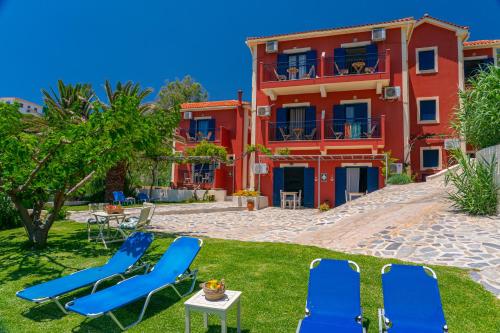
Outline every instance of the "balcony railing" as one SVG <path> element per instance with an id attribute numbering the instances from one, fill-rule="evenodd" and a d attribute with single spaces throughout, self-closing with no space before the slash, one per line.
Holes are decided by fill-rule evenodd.
<path id="1" fill-rule="evenodd" d="M 288 122 L 269 122 L 269 141 L 309 141 L 320 140 L 320 133 L 321 121 L 290 121 Z"/>
<path id="2" fill-rule="evenodd" d="M 183 128 L 178 129 L 178 134 L 185 139 L 187 143 L 195 143 L 203 141 L 216 142 L 221 142 L 221 134 L 224 128 L 218 128 L 205 130 L 191 130 Z"/>
<path id="3" fill-rule="evenodd" d="M 325 127 L 325 139 L 346 140 L 351 140 L 381 138 L 382 128 L 380 118 L 362 118 L 358 119 L 327 119 L 324 121 Z"/>
<path id="4" fill-rule="evenodd" d="M 327 57 L 322 57 L 318 59 L 304 61 L 304 63 L 292 64 L 285 62 L 261 63 L 261 82 L 267 82 L 305 80 L 324 77 L 341 76 L 346 76 L 368 74 L 385 73 L 387 69 L 386 58 L 386 53 L 368 53 L 364 54 Z"/>

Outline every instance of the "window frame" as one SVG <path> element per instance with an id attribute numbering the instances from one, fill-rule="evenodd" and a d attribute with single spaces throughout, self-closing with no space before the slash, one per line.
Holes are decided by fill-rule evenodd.
<path id="1" fill-rule="evenodd" d="M 440 122 L 440 118 L 439 113 L 440 115 L 439 106 L 439 96 L 431 96 L 427 97 L 420 97 L 416 98 L 417 106 L 417 124 L 439 124 Z M 428 101 L 433 99 L 436 103 L 435 118 L 434 120 L 421 120 L 420 113 L 420 102 L 423 101 Z"/>
<path id="2" fill-rule="evenodd" d="M 421 147 L 420 150 L 420 170 L 442 170 L 442 147 L 440 146 L 428 146 L 426 147 Z M 435 167 L 424 167 L 424 151 L 428 151 L 426 150 L 437 150 L 438 152 L 438 165 Z"/>
<path id="3" fill-rule="evenodd" d="M 416 74 L 421 74 L 438 73 L 438 47 L 436 46 L 430 46 L 432 47 L 428 47 L 416 48 Z M 430 50 L 434 51 L 434 69 L 422 70 L 420 70 L 419 57 L 419 53 L 423 51 L 432 51 Z"/>

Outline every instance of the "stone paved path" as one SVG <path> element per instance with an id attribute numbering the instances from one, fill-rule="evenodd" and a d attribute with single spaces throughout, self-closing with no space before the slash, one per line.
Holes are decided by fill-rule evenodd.
<path id="1" fill-rule="evenodd" d="M 479 217 L 472 217 L 453 211 L 447 198 L 442 180 L 438 178 L 426 183 L 418 183 L 401 186 L 390 186 L 325 213 L 320 213 L 314 209 L 288 210 L 272 208 L 251 212 L 235 208 L 230 202 L 203 204 L 179 204 L 158 206 L 152 225 L 153 229 L 166 232 L 251 241 L 286 242 L 318 246 L 334 250 L 398 259 L 421 263 L 455 266 L 470 269 L 472 278 L 480 283 L 500 298 L 500 216 L 491 218 Z M 72 213 L 72 218 L 78 221 L 86 221 L 88 212 Z"/>

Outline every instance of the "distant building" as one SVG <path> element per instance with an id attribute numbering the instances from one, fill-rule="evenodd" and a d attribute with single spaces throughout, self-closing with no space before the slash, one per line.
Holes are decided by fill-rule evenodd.
<path id="1" fill-rule="evenodd" d="M 0 101 L 10 104 L 18 103 L 20 106 L 19 111 L 23 114 L 29 114 L 37 116 L 42 116 L 43 114 L 43 109 L 40 105 L 20 98 L 14 97 L 0 97 Z"/>

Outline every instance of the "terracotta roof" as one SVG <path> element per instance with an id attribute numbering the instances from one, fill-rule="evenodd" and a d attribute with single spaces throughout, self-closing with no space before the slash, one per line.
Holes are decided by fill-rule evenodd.
<path id="1" fill-rule="evenodd" d="M 428 14 L 425 14 L 419 21 L 426 19 L 424 18 L 429 18 L 434 20 L 437 21 L 441 22 L 445 24 L 454 26 L 461 29 L 468 30 L 469 28 L 468 26 L 464 26 L 460 25 L 450 22 L 433 17 Z"/>
<path id="2" fill-rule="evenodd" d="M 496 39 L 498 40 L 480 40 L 464 42 L 464 46 L 484 46 L 500 44 L 500 39 Z"/>
<path id="3" fill-rule="evenodd" d="M 348 26 L 339 27 L 322 29 L 312 30 L 307 31 L 290 33 L 282 34 L 278 34 L 266 36 L 248 37 L 247 41 L 266 38 L 270 38 L 286 36 L 291 36 L 299 34 L 309 33 L 322 32 L 334 31 L 339 30 L 366 27 L 364 26 L 382 25 L 396 23 L 400 23 L 413 21 L 415 19 L 412 17 L 405 17 L 407 18 L 402 18 L 394 20 L 374 23 L 365 24 Z"/>
<path id="4" fill-rule="evenodd" d="M 215 101 L 197 102 L 185 103 L 181 104 L 181 109 L 197 109 L 205 108 L 226 107 L 235 107 L 239 105 L 239 101 L 237 100 L 223 100 L 221 101 Z M 248 102 L 243 102 L 243 104 L 248 104 Z"/>

